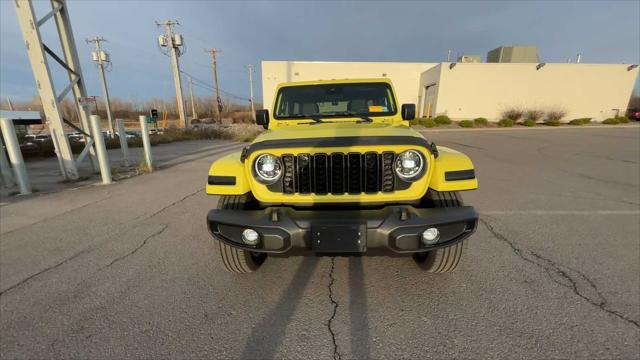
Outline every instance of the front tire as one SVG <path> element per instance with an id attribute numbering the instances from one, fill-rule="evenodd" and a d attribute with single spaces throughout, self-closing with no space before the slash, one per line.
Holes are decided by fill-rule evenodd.
<path id="1" fill-rule="evenodd" d="M 425 271 L 433 273 L 444 273 L 454 271 L 457 267 L 462 256 L 464 240 L 445 248 L 434 250 L 424 253 L 414 254 L 414 261 Z M 458 192 L 438 192 L 430 189 L 427 195 L 427 199 L 433 207 L 439 208 L 450 207 L 459 207 L 463 205 L 462 198 Z"/>
<path id="2" fill-rule="evenodd" d="M 233 273 L 248 273 L 255 272 L 264 262 L 267 256 L 266 254 L 256 253 L 249 251 L 236 248 L 228 245 L 222 241 L 218 240 L 219 253 L 226 271 Z M 220 197 L 217 208 L 220 209 L 244 209 L 249 202 L 248 196 L 242 195 L 227 195 Z"/>

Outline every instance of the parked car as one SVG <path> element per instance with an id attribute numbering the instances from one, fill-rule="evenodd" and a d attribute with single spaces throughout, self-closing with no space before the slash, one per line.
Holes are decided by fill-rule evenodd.
<path id="1" fill-rule="evenodd" d="M 627 111 L 627 117 L 631 120 L 640 121 L 640 108 L 629 108 Z"/>
<path id="2" fill-rule="evenodd" d="M 415 116 L 415 104 L 398 105 L 391 82 L 386 79 L 363 79 L 284 83 L 278 86 L 272 118 L 267 110 L 256 111 L 256 122 L 269 130 L 261 134 L 249 145 L 214 162 L 209 169 L 206 194 L 220 196 L 218 207 L 208 212 L 208 229 L 218 244 L 217 249 L 223 265 L 229 272 L 246 273 L 256 271 L 269 256 L 305 256 L 328 255 L 355 256 L 380 255 L 412 257 L 419 266 L 428 272 L 440 273 L 453 271 L 459 264 L 463 251 L 463 243 L 476 229 L 479 215 L 474 208 L 463 204 L 460 191 L 476 189 L 478 185 L 472 161 L 463 153 L 431 143 L 408 125 Z"/>

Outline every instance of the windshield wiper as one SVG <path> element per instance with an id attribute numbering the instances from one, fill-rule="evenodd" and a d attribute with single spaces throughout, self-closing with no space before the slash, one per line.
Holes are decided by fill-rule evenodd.
<path id="1" fill-rule="evenodd" d="M 361 118 L 359 119 L 363 120 L 358 122 L 373 122 L 373 119 L 363 114 L 352 112 L 343 112 L 338 114 L 343 115 L 344 115 L 356 117 Z"/>

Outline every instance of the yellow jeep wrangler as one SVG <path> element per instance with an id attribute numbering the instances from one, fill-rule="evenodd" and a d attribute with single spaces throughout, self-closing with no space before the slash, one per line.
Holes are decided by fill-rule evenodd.
<path id="1" fill-rule="evenodd" d="M 210 167 L 206 189 L 207 194 L 221 196 L 217 208 L 209 211 L 207 219 L 209 231 L 217 241 L 224 266 L 229 272 L 244 273 L 256 271 L 268 256 L 358 256 L 367 255 L 412 256 L 418 265 L 429 272 L 450 272 L 456 268 L 462 255 L 463 241 L 476 230 L 478 215 L 473 207 L 463 205 L 459 191 L 477 189 L 477 184 L 473 164 L 466 155 L 451 149 L 435 145 L 409 126 L 409 121 L 415 118 L 415 104 L 405 104 L 399 107 L 391 82 L 386 79 L 359 79 L 285 83 L 278 86 L 271 116 L 268 110 L 256 110 L 256 122 L 267 130 L 242 150 L 215 161 Z"/>

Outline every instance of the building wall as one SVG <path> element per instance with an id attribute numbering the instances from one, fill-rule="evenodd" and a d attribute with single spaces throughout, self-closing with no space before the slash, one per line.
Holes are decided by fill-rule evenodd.
<path id="1" fill-rule="evenodd" d="M 459 63 L 452 69 L 445 65 L 430 71 L 440 71 L 440 79 L 436 110 L 436 114 L 446 114 L 453 119 L 468 119 L 480 116 L 493 120 L 499 120 L 503 110 L 512 107 L 547 110 L 557 109 L 566 111 L 565 121 L 575 118 L 588 117 L 598 120 L 624 113 L 628 104 L 638 72 L 637 68 L 627 72 L 628 65 L 620 64 L 548 64 L 536 71 L 537 64 L 491 63 Z"/>
<path id="2" fill-rule="evenodd" d="M 539 61 L 538 50 L 536 46 L 502 46 L 487 52 L 487 63 L 496 63 L 498 62 L 503 63 L 538 63 Z"/>
<path id="3" fill-rule="evenodd" d="M 588 117 L 599 120 L 619 114 L 623 115 L 629 101 L 638 72 L 638 67 L 628 72 L 626 64 L 547 64 L 538 71 L 535 63 L 458 63 L 451 69 L 449 63 L 331 62 L 262 61 L 263 97 L 266 109 L 272 107 L 276 85 L 283 82 L 326 79 L 387 77 L 392 80 L 400 103 L 416 103 L 419 116 L 431 109 L 431 115 L 446 114 L 455 120 L 470 119 L 477 117 L 485 117 L 493 121 L 500 120 L 502 111 L 510 107 L 547 110 L 558 109 L 566 111 L 565 121 L 575 118 Z"/>
<path id="4" fill-rule="evenodd" d="M 437 63 L 400 63 L 378 62 L 316 62 L 294 61 L 262 61 L 262 86 L 264 107 L 271 109 L 275 95 L 275 90 L 278 84 L 291 81 L 300 81 L 323 80 L 347 78 L 378 78 L 387 77 L 393 82 L 400 104 L 409 103 L 418 103 L 420 77 L 423 72 L 437 65 Z"/>

